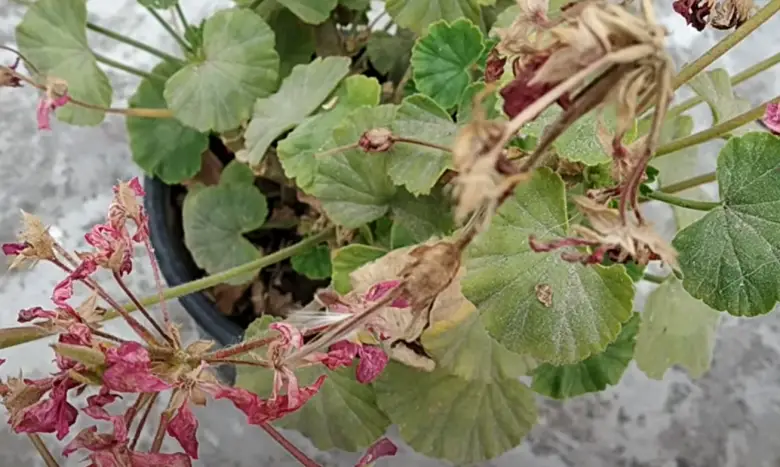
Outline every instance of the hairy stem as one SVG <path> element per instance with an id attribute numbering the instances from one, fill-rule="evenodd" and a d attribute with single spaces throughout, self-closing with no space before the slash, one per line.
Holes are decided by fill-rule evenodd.
<path id="1" fill-rule="evenodd" d="M 87 22 L 87 28 L 93 31 L 146 52 L 168 62 L 179 64 L 183 63 L 182 60 L 176 57 L 143 43 L 111 30 L 90 22 Z"/>
<path id="2" fill-rule="evenodd" d="M 660 188 L 659 191 L 664 193 L 673 194 L 684 190 L 715 181 L 717 180 L 717 175 L 715 171 L 694 177 Z"/>
<path id="3" fill-rule="evenodd" d="M 452 149 L 449 147 L 428 142 L 411 138 L 399 137 L 393 136 L 393 141 L 397 143 L 404 143 L 426 147 L 435 149 L 446 152 L 452 152 Z"/>
<path id="4" fill-rule="evenodd" d="M 252 366 L 257 367 L 268 368 L 272 368 L 272 366 L 269 362 L 265 361 L 255 360 L 227 359 L 203 358 L 202 360 L 213 365 L 227 364 L 238 365 Z"/>
<path id="5" fill-rule="evenodd" d="M 256 349 L 261 348 L 267 345 L 277 337 L 274 331 L 274 335 L 250 340 L 231 347 L 215 351 L 205 355 L 202 359 L 206 360 L 220 360 L 244 354 Z"/>
<path id="6" fill-rule="evenodd" d="M 268 422 L 265 422 L 259 425 L 268 434 L 297 460 L 305 467 L 320 467 L 318 464 L 295 446 L 280 433 Z"/>
<path id="7" fill-rule="evenodd" d="M 169 417 L 167 412 L 163 412 L 160 416 L 160 421 L 157 428 L 151 447 L 150 452 L 155 453 L 159 453 L 164 439 L 166 434 L 167 426 L 169 421 Z"/>
<path id="8" fill-rule="evenodd" d="M 688 147 L 697 145 L 719 137 L 753 121 L 762 118 L 768 104 L 773 103 L 780 102 L 780 95 L 754 108 L 731 119 L 695 134 L 672 141 L 658 148 L 654 157 L 659 157 L 679 151 Z"/>
<path id="9" fill-rule="evenodd" d="M 103 64 L 139 77 L 145 79 L 165 81 L 165 78 L 121 63 L 93 51 L 93 55 L 97 61 Z"/>
<path id="10" fill-rule="evenodd" d="M 130 445 L 130 449 L 134 450 L 141 436 L 143 428 L 149 416 L 158 396 L 158 393 L 153 393 L 150 397 L 146 397 L 143 401 L 139 406 L 139 409 L 144 409 L 142 416 L 137 427 Z M 143 397 L 148 395 L 144 394 L 138 397 Z"/>
<path id="11" fill-rule="evenodd" d="M 772 0 L 732 33 L 716 44 L 709 50 L 693 62 L 683 67 L 674 79 L 673 84 L 673 89 L 677 89 L 687 82 L 724 54 L 743 40 L 761 25 L 772 17 L 780 8 L 780 0 Z"/>
<path id="12" fill-rule="evenodd" d="M 133 292 L 129 288 L 118 273 L 114 272 L 113 275 L 114 279 L 126 295 L 146 319 L 163 338 L 171 345 L 173 345 L 173 340 L 170 336 L 138 300 Z"/>
<path id="13" fill-rule="evenodd" d="M 161 312 L 163 316 L 163 320 L 166 330 L 171 330 L 171 323 L 170 316 L 167 309 L 164 294 L 164 288 L 158 264 L 154 253 L 154 249 L 147 234 L 144 239 L 144 246 L 147 252 L 151 264 L 156 287 L 160 301 Z M 174 342 L 174 347 L 180 346 L 180 342 Z M 137 227 L 142 228 L 142 225 Z"/>
<path id="14" fill-rule="evenodd" d="M 657 284 L 663 284 L 666 280 L 668 278 L 660 276 L 647 273 L 646 272 L 643 276 L 643 280 Z"/>
<path id="15" fill-rule="evenodd" d="M 146 7 L 147 10 L 158 22 L 176 41 L 184 52 L 192 52 L 192 50 L 188 43 L 176 32 L 173 28 L 157 11 L 150 7 Z"/>
<path id="16" fill-rule="evenodd" d="M 701 201 L 681 198 L 668 194 L 657 191 L 655 191 L 645 195 L 643 195 L 647 198 L 684 208 L 702 211 L 709 211 L 721 205 L 719 202 L 715 202 Z"/>
<path id="17" fill-rule="evenodd" d="M 35 448 L 45 463 L 46 467 L 59 467 L 58 463 L 49 450 L 38 434 L 30 433 L 29 432 L 28 437 Z"/>

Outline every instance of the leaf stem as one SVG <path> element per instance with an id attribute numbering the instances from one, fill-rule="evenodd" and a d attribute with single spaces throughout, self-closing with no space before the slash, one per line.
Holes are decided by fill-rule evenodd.
<path id="1" fill-rule="evenodd" d="M 115 32 L 93 23 L 87 21 L 87 28 L 93 31 L 146 52 L 168 62 L 179 64 L 183 63 L 183 60 L 143 43 L 128 37 L 122 34 Z"/>
<path id="2" fill-rule="evenodd" d="M 720 206 L 720 202 L 715 202 L 701 201 L 681 198 L 668 194 L 657 191 L 655 191 L 645 195 L 643 195 L 647 198 L 684 208 L 702 211 L 708 211 Z"/>
<path id="3" fill-rule="evenodd" d="M 177 2 L 175 5 L 175 9 L 178 17 L 181 22 L 183 27 L 185 31 L 188 31 L 190 28 L 189 22 L 187 20 L 182 8 L 181 7 L 180 3 Z"/>
<path id="4" fill-rule="evenodd" d="M 148 11 L 158 22 L 176 41 L 184 52 L 192 52 L 192 50 L 188 43 L 176 32 L 173 28 L 157 11 L 150 7 L 145 7 Z"/>
<path id="5" fill-rule="evenodd" d="M 40 455 L 44 462 L 47 467 L 59 467 L 58 463 L 49 450 L 38 434 L 32 433 L 28 433 L 28 437 L 33 445 Z"/>
<path id="6" fill-rule="evenodd" d="M 662 284 L 666 281 L 667 277 L 660 276 L 647 273 L 645 273 L 642 278 L 643 280 L 657 284 Z"/>
<path id="7" fill-rule="evenodd" d="M 254 10 L 259 7 L 263 0 L 256 0 L 251 4 L 249 5 L 248 9 L 253 10 Z"/>
<path id="8" fill-rule="evenodd" d="M 733 118 L 695 134 L 682 138 L 677 139 L 659 147 L 654 156 L 656 158 L 673 153 L 691 146 L 697 145 L 719 137 L 762 117 L 768 104 L 773 103 L 780 102 L 780 96 L 778 96 L 756 107 Z"/>
<path id="9" fill-rule="evenodd" d="M 428 142 L 411 138 L 399 137 L 394 137 L 392 138 L 394 142 L 404 143 L 422 146 L 439 150 L 446 152 L 452 152 L 452 149 L 449 147 Z"/>
<path id="10" fill-rule="evenodd" d="M 295 446 L 280 433 L 268 422 L 262 422 L 259 426 L 270 436 L 286 450 L 305 467 L 321 467 L 317 463 Z"/>
<path id="11" fill-rule="evenodd" d="M 717 175 L 715 171 L 711 172 L 694 177 L 660 188 L 658 191 L 665 193 L 671 194 L 675 193 L 704 184 L 716 181 Z"/>
<path id="12" fill-rule="evenodd" d="M 743 40 L 761 25 L 772 17 L 780 8 L 780 0 L 772 0 L 732 33 L 716 44 L 709 50 L 693 62 L 685 66 L 675 77 L 673 81 L 673 89 L 677 89 L 687 82 L 724 54 Z"/>
<path id="13" fill-rule="evenodd" d="M 139 77 L 143 79 L 158 80 L 165 81 L 165 78 L 121 63 L 93 51 L 92 53 L 97 61 L 106 65 Z"/>

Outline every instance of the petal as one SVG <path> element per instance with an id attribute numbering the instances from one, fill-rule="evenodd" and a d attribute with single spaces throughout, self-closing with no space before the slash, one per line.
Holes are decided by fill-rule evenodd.
<path id="1" fill-rule="evenodd" d="M 29 245 L 25 243 L 6 243 L 2 245 L 2 249 L 3 253 L 7 256 L 15 256 L 21 254 Z"/>
<path id="2" fill-rule="evenodd" d="M 144 346 L 137 342 L 131 342 L 126 342 L 118 347 L 113 348 L 109 348 L 105 351 L 106 359 L 109 364 L 115 364 L 120 363 L 130 365 L 147 365 L 151 363 L 148 351 Z"/>
<path id="3" fill-rule="evenodd" d="M 299 348 L 303 346 L 303 337 L 300 331 L 296 328 L 286 323 L 280 322 L 269 324 L 269 329 L 275 330 L 281 334 L 284 345 L 293 347 L 294 348 Z"/>
<path id="4" fill-rule="evenodd" d="M 772 132 L 776 134 L 780 134 L 780 104 L 775 103 L 771 103 L 767 105 L 764 117 L 763 122 Z"/>
<path id="5" fill-rule="evenodd" d="M 123 415 L 114 416 L 109 414 L 104 408 L 97 406 L 90 406 L 82 410 L 89 416 L 97 420 L 107 421 L 112 423 L 114 432 L 112 438 L 117 442 L 122 443 L 126 442 L 128 438 L 127 433 L 127 428 L 125 418 Z"/>
<path id="6" fill-rule="evenodd" d="M 170 436 L 178 440 L 187 455 L 194 459 L 198 459 L 198 442 L 197 437 L 198 421 L 195 417 L 188 403 L 184 403 L 179 409 L 176 414 L 169 422 L 167 426 L 167 431 Z"/>
<path id="7" fill-rule="evenodd" d="M 205 392 L 209 394 L 215 399 L 228 399 L 240 410 L 248 416 L 255 411 L 262 401 L 257 395 L 245 389 L 226 386 L 215 383 L 200 383 L 199 387 Z"/>
<path id="8" fill-rule="evenodd" d="M 66 445 L 63 451 L 63 456 L 67 457 L 74 452 L 80 449 L 86 449 L 92 451 L 97 451 L 107 449 L 116 443 L 115 442 L 112 436 L 103 434 L 97 434 L 97 427 L 92 425 L 91 427 L 84 429 L 76 435 L 71 442 Z"/>
<path id="9" fill-rule="evenodd" d="M 394 456 L 397 452 L 397 446 L 388 439 L 383 437 L 375 442 L 368 448 L 366 452 L 359 460 L 355 467 L 364 467 L 374 462 L 381 457 Z"/>
<path id="10" fill-rule="evenodd" d="M 182 453 L 169 454 L 138 452 L 130 452 L 131 462 L 131 467 L 191 467 L 191 460 L 186 454 Z"/>
<path id="11" fill-rule="evenodd" d="M 26 323 L 31 321 L 35 319 L 49 319 L 54 318 L 57 316 L 56 312 L 50 310 L 46 310 L 41 307 L 33 307 L 31 308 L 23 309 L 18 312 L 18 316 L 17 321 L 20 323 Z"/>
<path id="12" fill-rule="evenodd" d="M 368 289 L 368 290 L 364 295 L 364 299 L 370 302 L 376 301 L 382 298 L 389 292 L 394 289 L 400 284 L 400 280 L 389 280 L 387 281 L 379 282 Z"/>
<path id="13" fill-rule="evenodd" d="M 87 402 L 89 407 L 104 407 L 104 406 L 114 402 L 117 398 L 121 399 L 121 396 L 117 394 L 112 394 L 109 389 L 105 387 L 101 387 L 100 391 L 98 394 L 87 397 Z"/>
<path id="14" fill-rule="evenodd" d="M 106 370 L 103 375 L 104 385 L 111 390 L 119 392 L 138 393 L 144 392 L 151 393 L 157 393 L 171 388 L 171 385 L 153 374 L 149 368 L 138 365 L 130 365 L 121 363 L 115 364 Z"/>
<path id="15" fill-rule="evenodd" d="M 39 130 L 51 130 L 50 121 L 50 116 L 52 109 L 50 102 L 46 98 L 42 98 L 38 103 L 36 113 L 36 117 Z"/>
<path id="16" fill-rule="evenodd" d="M 53 292 L 52 299 L 53 303 L 62 308 L 69 308 L 67 302 L 73 295 L 73 282 L 70 277 L 66 277 L 66 278 L 56 285 Z"/>
<path id="17" fill-rule="evenodd" d="M 347 340 L 342 340 L 331 345 L 327 353 L 321 361 L 328 369 L 333 370 L 346 366 L 350 366 L 360 350 L 361 345 Z"/>
<path id="18" fill-rule="evenodd" d="M 140 181 L 138 177 L 134 177 L 129 180 L 128 185 L 133 191 L 135 195 L 141 197 L 145 196 L 145 193 L 143 189 Z"/>
<path id="19" fill-rule="evenodd" d="M 294 405 L 287 395 L 281 395 L 272 400 L 266 401 L 260 400 L 261 404 L 257 408 L 255 412 L 248 416 L 248 423 L 254 425 L 261 425 L 282 418 L 288 414 L 296 411 L 312 398 L 320 389 L 326 379 L 326 375 L 322 375 L 310 386 L 298 389 L 296 396 Z"/>
<path id="20" fill-rule="evenodd" d="M 382 372 L 386 366 L 389 360 L 388 355 L 379 347 L 367 345 L 363 345 L 359 352 L 360 359 L 356 371 L 356 377 L 357 381 L 363 384 L 368 384 L 375 380 Z"/>

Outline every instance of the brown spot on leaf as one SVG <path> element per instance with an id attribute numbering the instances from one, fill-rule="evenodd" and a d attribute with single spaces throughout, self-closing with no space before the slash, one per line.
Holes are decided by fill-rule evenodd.
<path id="1" fill-rule="evenodd" d="M 553 299 L 551 286 L 548 284 L 536 284 L 535 289 L 536 296 L 538 301 L 543 304 L 546 308 L 550 308 L 552 305 L 552 299 Z"/>

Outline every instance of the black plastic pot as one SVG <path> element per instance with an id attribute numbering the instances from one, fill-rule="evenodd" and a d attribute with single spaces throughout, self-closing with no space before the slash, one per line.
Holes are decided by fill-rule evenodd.
<path id="1" fill-rule="evenodd" d="M 144 206 L 149 218 L 150 239 L 164 279 L 170 287 L 177 286 L 202 277 L 202 272 L 195 264 L 184 243 L 181 212 L 174 201 L 178 190 L 183 194 L 183 189 L 170 186 L 155 178 L 145 177 L 144 182 L 145 195 Z M 214 302 L 201 292 L 197 292 L 178 298 L 181 304 L 200 327 L 207 337 L 213 339 L 223 347 L 239 342 L 245 330 L 218 311 Z M 224 367 L 221 372 L 226 379 L 232 380 L 232 368 Z"/>

